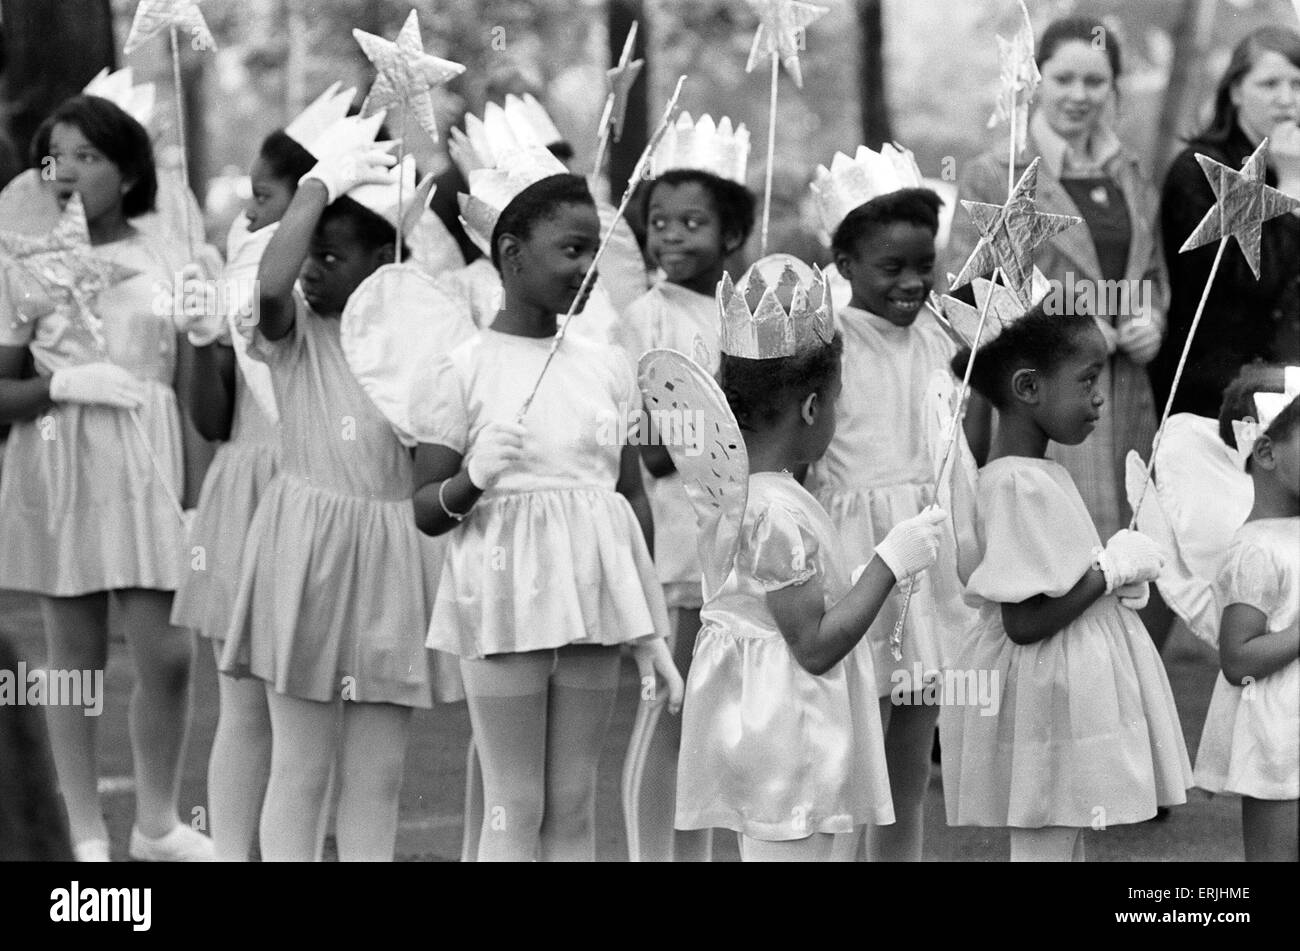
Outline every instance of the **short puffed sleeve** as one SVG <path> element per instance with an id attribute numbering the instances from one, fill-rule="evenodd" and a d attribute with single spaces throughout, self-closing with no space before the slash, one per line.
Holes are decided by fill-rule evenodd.
<path id="1" fill-rule="evenodd" d="M 749 532 L 748 547 L 752 553 L 753 575 L 760 587 L 769 592 L 805 583 L 821 572 L 821 544 L 809 521 L 800 513 L 780 505 L 769 505 L 758 513 Z"/>
<path id="2" fill-rule="evenodd" d="M 1276 613 L 1283 595 L 1284 583 L 1284 571 L 1267 548 L 1250 539 L 1236 539 L 1230 547 L 1217 581 L 1223 596 L 1222 605 L 1243 604 L 1256 608 L 1270 617 Z"/>
<path id="3" fill-rule="evenodd" d="M 1038 594 L 1057 598 L 1067 593 L 1085 574 L 1093 562 L 1096 533 L 1079 496 L 1063 471 L 1059 479 L 1046 467 L 1030 464 L 1001 466 L 981 473 L 977 505 L 982 557 L 967 583 L 968 593 L 997 603 L 1019 603 Z"/>
<path id="4" fill-rule="evenodd" d="M 448 355 L 443 354 L 428 363 L 418 371 L 412 383 L 409 407 L 409 416 L 413 437 L 421 443 L 446 446 L 464 455 L 468 446 L 469 414 L 462 375 Z"/>
<path id="5" fill-rule="evenodd" d="M 247 351 L 248 356 L 274 367 L 277 363 L 287 363 L 295 361 L 306 345 L 305 340 L 314 330 L 319 329 L 316 323 L 324 319 L 316 315 L 303 298 L 299 289 L 295 287 L 292 298 L 295 312 L 295 319 L 288 333 L 278 340 L 270 340 L 258 332 L 254 332 Z"/>

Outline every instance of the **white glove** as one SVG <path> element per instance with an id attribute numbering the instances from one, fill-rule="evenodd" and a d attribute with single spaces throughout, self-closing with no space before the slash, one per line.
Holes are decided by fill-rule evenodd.
<path id="1" fill-rule="evenodd" d="M 1119 335 L 1115 327 L 1108 321 L 1099 317 L 1093 317 L 1094 321 L 1096 325 L 1101 332 L 1105 343 L 1108 355 L 1112 355 L 1117 351 Z"/>
<path id="2" fill-rule="evenodd" d="M 1147 606 L 1150 593 L 1150 582 L 1142 581 L 1117 587 L 1115 593 L 1122 605 L 1134 610 L 1141 610 Z"/>
<path id="3" fill-rule="evenodd" d="M 171 319 L 177 331 L 186 334 L 191 343 L 197 347 L 207 346 L 221 339 L 229 340 L 229 330 L 225 316 L 216 305 L 218 295 L 214 284 L 206 279 L 204 269 L 194 262 L 184 266 L 177 276 L 181 284 L 179 297 L 183 309 L 171 313 Z"/>
<path id="4" fill-rule="evenodd" d="M 310 179 L 318 180 L 325 186 L 328 196 L 328 203 L 332 203 L 356 187 L 367 184 L 386 184 L 389 180 L 387 169 L 395 164 L 396 158 L 381 148 L 369 148 L 321 158 L 314 167 L 299 180 L 300 186 Z"/>
<path id="5" fill-rule="evenodd" d="M 900 582 L 905 578 L 925 570 L 936 562 L 944 524 L 949 516 L 945 509 L 935 506 L 917 515 L 898 523 L 875 548 L 875 552 Z"/>
<path id="6" fill-rule="evenodd" d="M 1155 358 L 1160 349 L 1162 338 L 1161 331 L 1151 319 L 1134 319 L 1122 323 L 1118 330 L 1117 345 L 1135 364 L 1145 365 Z"/>
<path id="7" fill-rule="evenodd" d="M 144 399 L 145 391 L 143 383 L 128 370 L 109 362 L 97 362 L 56 370 L 51 376 L 49 386 L 51 399 L 57 403 L 70 403 L 86 405 L 101 405 L 133 410 L 140 406 Z"/>
<path id="8" fill-rule="evenodd" d="M 1157 544 L 1150 538 L 1140 532 L 1122 529 L 1111 538 L 1104 549 L 1096 555 L 1096 565 L 1104 574 L 1106 581 L 1106 594 L 1111 594 L 1130 584 L 1156 580 L 1165 561 Z"/>
<path id="9" fill-rule="evenodd" d="M 523 441 L 527 431 L 524 426 L 514 423 L 494 422 L 486 425 L 479 434 L 468 456 L 466 468 L 470 480 L 476 488 L 485 491 L 493 486 L 502 474 L 522 457 Z"/>

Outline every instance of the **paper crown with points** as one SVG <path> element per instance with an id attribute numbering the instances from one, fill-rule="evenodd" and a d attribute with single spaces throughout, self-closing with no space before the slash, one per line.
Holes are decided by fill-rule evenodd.
<path id="1" fill-rule="evenodd" d="M 154 115 L 156 96 L 154 83 L 135 84 L 131 66 L 110 72 L 106 66 L 84 87 L 83 93 L 111 101 L 147 129 Z"/>
<path id="2" fill-rule="evenodd" d="M 346 117 L 356 92 L 355 87 L 340 91 L 342 83 L 335 81 L 285 127 L 285 133 L 315 157 L 319 158 L 325 136 L 338 121 Z"/>
<path id="3" fill-rule="evenodd" d="M 360 185 L 347 192 L 347 196 L 380 216 L 405 238 L 410 235 L 417 221 L 426 209 L 434 188 L 434 177 L 426 174 L 417 184 L 415 158 L 408 153 L 399 164 L 388 170 L 389 180 L 382 184 L 366 184 Z"/>
<path id="4" fill-rule="evenodd" d="M 1244 467 L 1259 439 L 1282 411 L 1300 395 L 1300 366 L 1289 366 L 1284 369 L 1284 392 L 1257 392 L 1252 396 L 1257 416 L 1231 421 L 1236 445 L 1235 453 L 1238 464 Z"/>
<path id="5" fill-rule="evenodd" d="M 387 170 L 387 181 L 381 184 L 362 184 L 355 186 L 346 193 L 348 197 L 380 216 L 405 238 L 426 207 L 433 187 L 433 176 L 427 175 L 417 184 L 414 158 L 408 154 L 402 162 Z M 316 157 L 321 160 L 366 150 L 390 151 L 395 143 L 374 141 L 387 113 L 383 110 L 369 117 L 344 116 L 325 129 L 316 139 Z"/>
<path id="6" fill-rule="evenodd" d="M 828 243 L 848 214 L 872 199 L 906 188 L 923 187 L 923 179 L 911 151 L 887 142 L 879 153 L 860 145 L 852 158 L 839 151 L 834 155 L 829 168 L 819 164 L 810 187 Z"/>
<path id="7" fill-rule="evenodd" d="M 526 148 L 535 146 L 546 147 L 565 140 L 541 103 L 530 92 L 519 96 L 508 94 L 501 108 L 511 131 L 520 145 Z"/>
<path id="8" fill-rule="evenodd" d="M 480 250 L 491 257 L 491 240 L 498 221 L 509 204 L 522 192 L 530 186 L 549 177 L 567 173 L 567 168 L 544 146 L 533 146 L 513 151 L 497 157 L 492 165 L 472 168 L 467 173 L 469 192 L 459 194 L 460 220 L 469 237 Z"/>
<path id="9" fill-rule="evenodd" d="M 972 306 L 949 295 L 942 295 L 943 319 L 959 343 L 969 347 L 973 346 L 982 311 L 988 301 L 987 318 L 979 335 L 979 347 L 986 346 L 1003 333 L 1005 329 L 1024 317 L 1028 311 L 1008 287 L 985 278 L 978 278 L 971 282 L 977 306 Z M 1052 290 L 1052 286 L 1038 267 L 1034 267 L 1031 280 L 1031 299 L 1034 306 L 1042 302 Z"/>
<path id="10" fill-rule="evenodd" d="M 722 117 L 716 124 L 710 115 L 706 114 L 694 121 L 688 112 L 683 112 L 666 130 L 651 158 L 650 173 L 653 178 L 673 170 L 699 170 L 744 185 L 747 177 L 747 166 L 750 149 L 750 134 L 743 122 L 734 127 L 728 117 Z"/>
<path id="11" fill-rule="evenodd" d="M 820 270 L 786 254 L 772 254 L 752 264 L 737 284 L 733 285 L 730 275 L 725 273 L 716 291 L 721 321 L 720 346 L 723 353 L 745 359 L 770 359 L 793 356 L 811 346 L 830 344 L 835 333 L 830 290 Z"/>

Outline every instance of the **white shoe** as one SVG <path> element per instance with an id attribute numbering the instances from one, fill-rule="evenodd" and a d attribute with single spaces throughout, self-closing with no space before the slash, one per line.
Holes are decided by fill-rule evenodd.
<path id="1" fill-rule="evenodd" d="M 109 843 L 103 839 L 90 839 L 73 844 L 73 851 L 75 862 L 110 862 Z"/>
<path id="2" fill-rule="evenodd" d="M 206 862 L 215 861 L 214 847 L 210 838 L 179 822 L 170 832 L 156 839 L 146 837 L 134 826 L 132 830 L 129 849 L 130 858 L 139 861 L 162 862 Z"/>

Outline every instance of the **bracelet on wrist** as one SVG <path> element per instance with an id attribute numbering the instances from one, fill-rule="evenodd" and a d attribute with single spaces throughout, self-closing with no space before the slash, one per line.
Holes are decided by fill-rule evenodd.
<path id="1" fill-rule="evenodd" d="M 440 483 L 438 494 L 438 499 L 440 506 L 446 515 L 457 522 L 461 522 L 470 514 L 468 511 L 464 513 L 457 513 L 452 511 L 445 502 L 444 494 L 447 483 L 451 480 L 447 479 Z"/>

